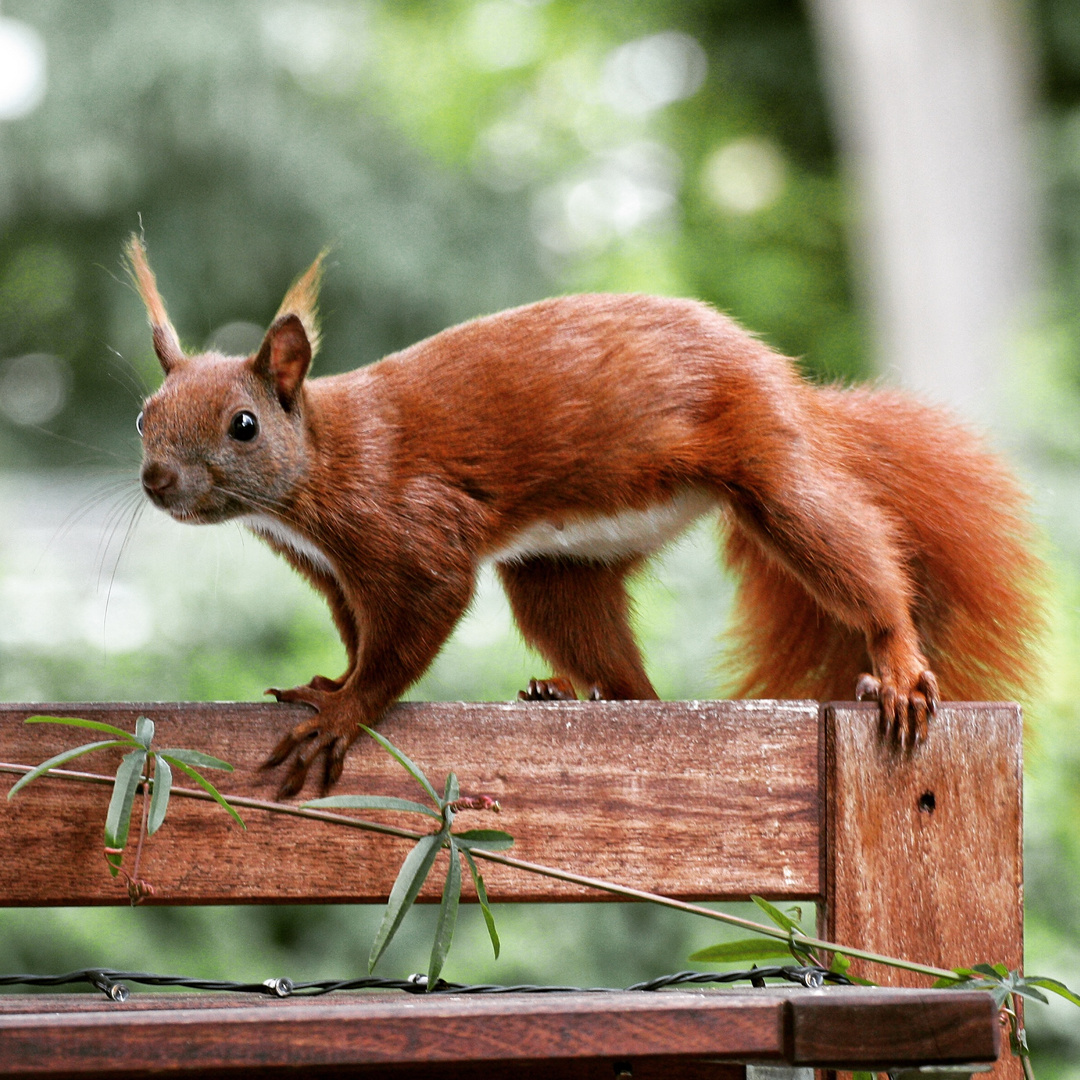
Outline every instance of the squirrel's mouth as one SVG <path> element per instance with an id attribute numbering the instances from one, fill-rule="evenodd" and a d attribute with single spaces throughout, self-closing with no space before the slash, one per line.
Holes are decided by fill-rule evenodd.
<path id="1" fill-rule="evenodd" d="M 202 512 L 190 507 L 175 506 L 164 508 L 174 521 L 184 524 L 214 524 L 226 519 L 224 515 Z"/>

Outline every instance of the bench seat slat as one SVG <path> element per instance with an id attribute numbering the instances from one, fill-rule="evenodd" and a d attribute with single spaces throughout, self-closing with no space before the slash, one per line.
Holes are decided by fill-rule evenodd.
<path id="1" fill-rule="evenodd" d="M 992 1001 L 988 993 L 832 988 L 819 991 L 771 988 L 757 991 L 633 992 L 407 997 L 385 994 L 350 995 L 314 1000 L 222 1002 L 221 998 L 137 994 L 122 1006 L 85 995 L 36 995 L 0 1013 L 0 1057 L 7 1075 L 121 1075 L 121 1071 L 164 1070 L 175 1076 L 211 1075 L 215 1070 L 420 1065 L 471 1065 L 489 1075 L 491 1067 L 544 1060 L 550 1064 L 662 1057 L 674 1064 L 696 1060 L 755 1061 L 868 1069 L 919 1062 L 966 1063 L 994 1060 L 999 1048 Z"/>

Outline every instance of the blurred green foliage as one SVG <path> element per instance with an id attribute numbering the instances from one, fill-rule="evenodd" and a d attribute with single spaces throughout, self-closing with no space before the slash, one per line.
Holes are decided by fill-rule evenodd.
<path id="1" fill-rule="evenodd" d="M 60 357 L 71 383 L 66 406 L 44 426 L 0 424 L 0 459 L 17 465 L 79 463 L 124 450 L 134 399 L 156 380 L 141 312 L 118 267 L 121 240 L 142 223 L 170 311 L 187 345 L 198 347 L 231 322 L 265 323 L 290 280 L 327 241 L 336 247 L 325 290 L 327 347 L 320 370 L 351 368 L 463 318 L 568 289 L 634 289 L 692 294 L 712 301 L 817 369 L 852 374 L 865 370 L 862 324 L 851 301 L 844 238 L 845 208 L 805 19 L 791 2 L 670 5 L 662 2 L 517 4 L 509 0 L 427 3 L 233 3 L 37 0 L 5 4 L 4 15 L 38 28 L 48 49 L 48 93 L 36 112 L 0 126 L 0 358 L 42 353 Z M 685 100 L 633 103 L 636 63 L 656 66 Z M 665 60 L 662 47 L 615 63 L 619 45 L 659 33 L 680 34 Z M 737 143 L 726 172 L 714 155 Z"/>
<path id="2" fill-rule="evenodd" d="M 158 0 L 6 0 L 1 17 L 34 26 L 46 46 L 48 90 L 38 109 L 0 125 L 0 467 L 24 474 L 0 479 L 0 605 L 21 615 L 0 621 L 0 695 L 19 700 L 258 697 L 264 687 L 336 672 L 343 658 L 322 604 L 259 545 L 230 528 L 191 532 L 137 511 L 135 416 L 140 398 L 159 381 L 142 310 L 119 265 L 120 244 L 143 226 L 160 285 L 185 345 L 251 346 L 291 280 L 328 241 L 334 248 L 324 291 L 324 372 L 354 367 L 461 319 L 561 291 L 603 289 L 694 295 L 717 304 L 824 379 L 867 376 L 869 344 L 847 249 L 852 202 L 841 175 L 806 9 L 794 0 L 551 0 L 532 4 L 505 0 Z M 1076 660 L 1080 638 L 1075 468 L 1080 452 L 1080 2 L 1040 0 L 1031 6 L 1042 73 L 1039 152 L 1046 196 L 1049 269 L 1043 318 L 1018 351 L 1016 411 L 1058 553 L 1055 638 L 1029 759 L 1028 858 L 1029 968 L 1075 984 L 1080 951 Z M 58 970 L 87 964 L 145 967 L 238 978 L 341 976 L 362 970 L 379 911 L 296 909 L 5 912 L 0 920 L 0 969 Z M 492 965 L 477 910 L 465 911 L 450 978 L 623 983 L 679 967 L 688 952 L 716 940 L 716 930 L 644 908 L 610 906 L 499 911 L 505 955 Z M 649 670 L 665 697 L 711 694 L 713 639 L 722 626 L 729 587 L 712 566 L 713 538 L 702 528 L 637 588 Z M 537 668 L 510 629 L 505 605 L 487 579 L 471 615 L 412 697 L 508 698 Z M 1059 1010 L 1030 1009 L 1029 1022 L 1040 1076 L 1080 1076 L 1076 1020 Z M 384 961 L 397 974 L 422 967 L 428 928 Z M 26 470 L 59 466 L 95 472 L 32 477 Z"/>

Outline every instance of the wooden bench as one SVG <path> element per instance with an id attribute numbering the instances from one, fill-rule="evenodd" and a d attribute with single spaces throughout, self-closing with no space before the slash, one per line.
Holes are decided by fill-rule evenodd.
<path id="1" fill-rule="evenodd" d="M 800 702 L 684 702 L 678 703 L 401 704 L 388 714 L 379 729 L 434 778 L 456 770 L 465 794 L 494 796 L 503 806 L 499 819 L 458 817 L 462 828 L 499 826 L 515 836 L 512 856 L 688 901 L 745 899 L 751 894 L 817 903 L 821 937 L 943 968 L 997 961 L 1017 969 L 1022 960 L 1021 719 L 1013 704 L 945 705 L 924 748 L 908 758 L 880 745 L 873 706 Z M 796 987 L 480 996 L 357 992 L 282 1001 L 253 996 L 134 994 L 120 1005 L 101 995 L 7 994 L 0 997 L 0 1071 L 10 1076 L 413 1076 L 720 1077 L 731 1080 L 764 1067 L 870 1069 L 989 1063 L 999 1056 L 1000 1030 L 991 997 L 982 991 L 927 990 L 928 980 L 857 962 L 852 971 L 898 988 Z M 144 847 L 141 872 L 156 888 L 148 904 L 384 902 L 407 848 L 401 840 L 250 809 L 245 833 L 213 805 L 174 798 L 166 824 Z M 4 859 L 0 906 L 127 904 L 124 886 L 104 871 L 101 848 L 108 789 L 45 778 L 0 807 Z M 274 778 L 256 769 L 269 747 L 303 713 L 289 706 L 248 704 L 0 706 L 0 761 L 33 764 L 85 740 L 75 729 L 21 723 L 35 713 L 89 717 L 131 729 L 140 714 L 155 720 L 158 744 L 201 749 L 237 766 L 220 788 L 229 795 L 272 798 Z M 354 746 L 338 791 L 416 797 L 410 781 L 382 749 L 366 739 Z M 492 902 L 601 899 L 601 894 L 489 862 L 482 867 Z M 1007 1050 L 992 1075 L 1020 1076 Z M 436 896 L 443 877 L 437 866 L 425 895 Z M 102 753 L 85 768 L 114 768 Z M 17 777 L 0 773 L 5 791 Z"/>

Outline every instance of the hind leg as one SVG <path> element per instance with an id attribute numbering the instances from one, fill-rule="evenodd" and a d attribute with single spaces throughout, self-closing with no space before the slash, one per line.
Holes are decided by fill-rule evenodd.
<path id="1" fill-rule="evenodd" d="M 907 568 L 900 526 L 870 500 L 858 479 L 820 463 L 814 469 L 792 456 L 777 455 L 770 474 L 756 477 L 729 501 L 738 526 L 805 588 L 824 612 L 863 635 L 875 671 L 858 679 L 857 697 L 880 701 L 884 733 L 902 744 L 923 742 L 938 701 L 937 683 L 924 655 L 912 615 L 916 588 Z M 768 613 L 750 617 L 760 624 Z"/>
<path id="2" fill-rule="evenodd" d="M 561 678 L 531 682 L 528 698 L 553 699 L 572 696 L 568 682 L 592 699 L 658 699 L 647 676 L 630 625 L 630 604 L 625 587 L 625 579 L 640 560 L 628 559 L 606 563 L 542 557 L 533 557 L 496 566 L 524 640 L 549 662 Z"/>

